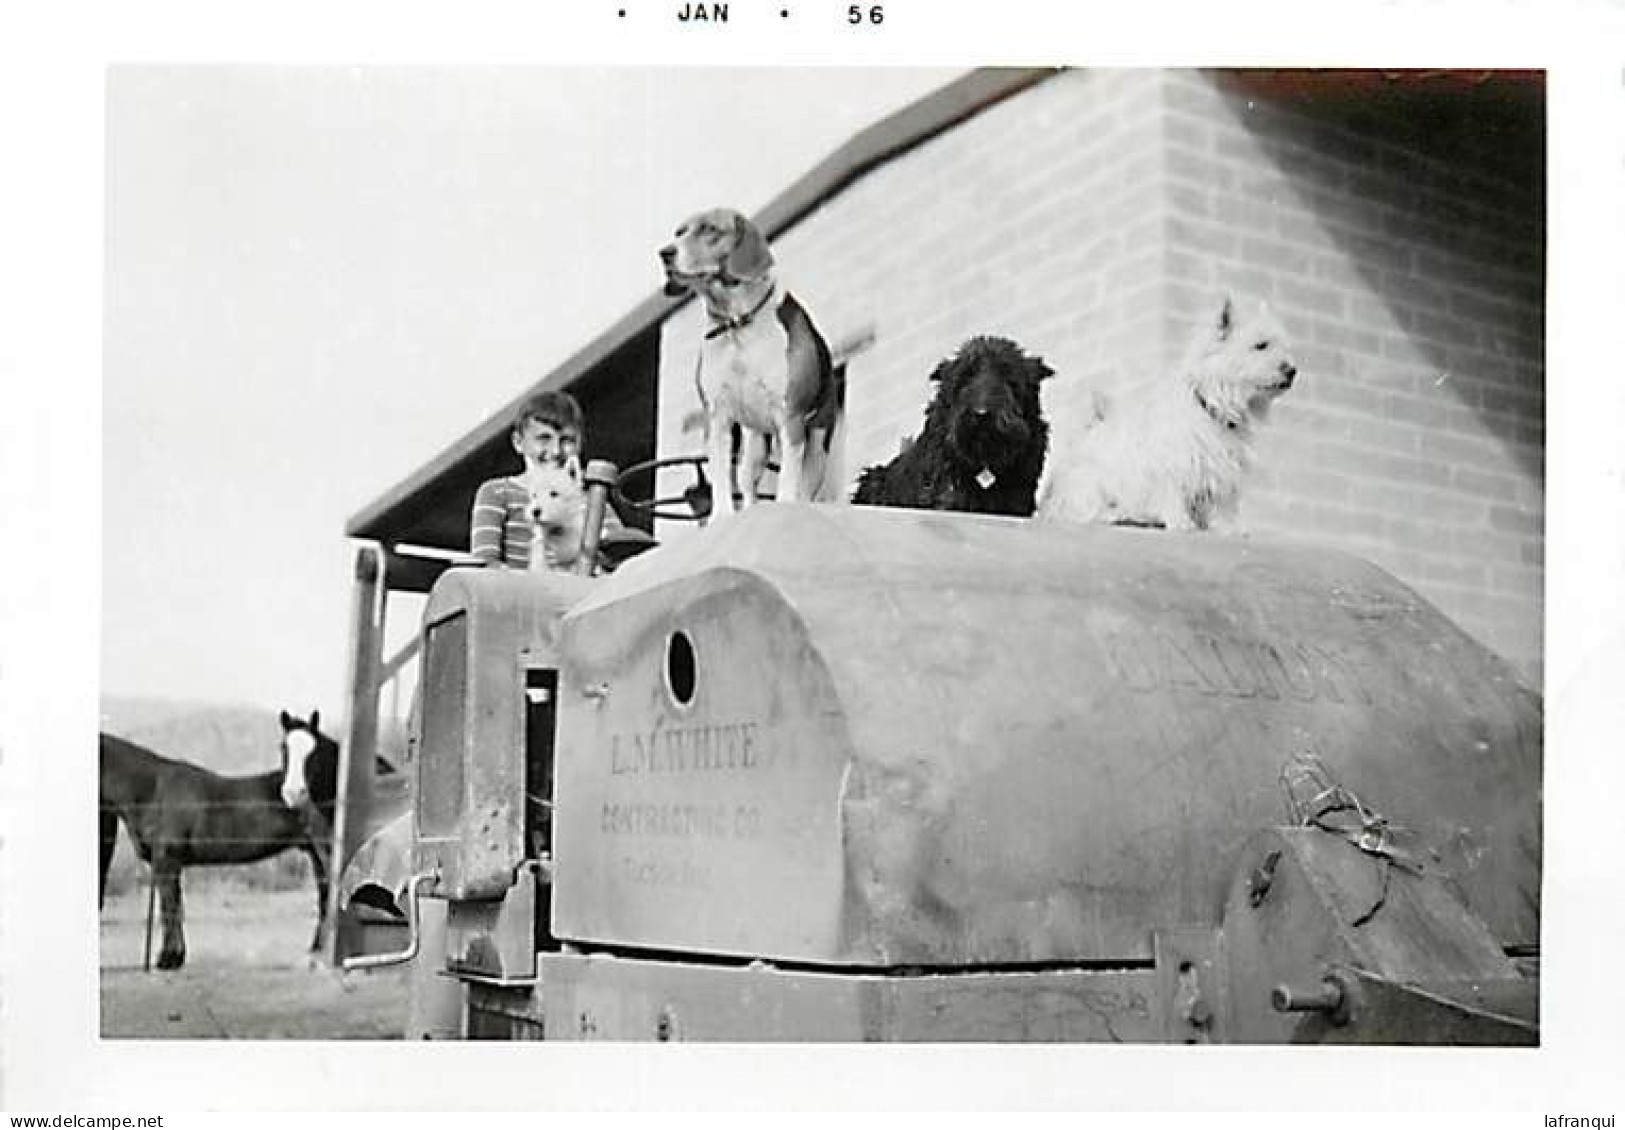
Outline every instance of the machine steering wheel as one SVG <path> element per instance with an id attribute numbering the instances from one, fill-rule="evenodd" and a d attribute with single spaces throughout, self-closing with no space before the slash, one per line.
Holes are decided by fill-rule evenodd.
<path id="1" fill-rule="evenodd" d="M 711 487 L 706 475 L 707 455 L 669 457 L 632 464 L 620 472 L 611 487 L 611 494 L 617 508 L 624 507 L 630 511 L 670 520 L 699 522 L 708 519 L 711 509 Z M 679 495 L 656 497 L 656 480 L 661 469 L 691 465 L 694 475 L 694 482 Z M 648 475 L 647 493 L 632 494 L 627 488 L 629 483 Z M 764 469 L 777 473 L 777 463 L 767 462 Z M 759 492 L 758 499 L 771 501 L 774 495 Z M 736 489 L 734 496 L 736 503 L 742 497 Z"/>

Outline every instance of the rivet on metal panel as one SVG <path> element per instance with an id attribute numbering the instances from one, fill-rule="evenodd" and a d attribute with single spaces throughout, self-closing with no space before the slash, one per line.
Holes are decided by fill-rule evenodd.
<path id="1" fill-rule="evenodd" d="M 1281 857 L 1281 852 L 1278 850 L 1268 853 L 1262 862 L 1249 875 L 1247 892 L 1250 906 L 1256 908 L 1260 906 L 1266 897 L 1273 883 L 1275 872 Z"/>

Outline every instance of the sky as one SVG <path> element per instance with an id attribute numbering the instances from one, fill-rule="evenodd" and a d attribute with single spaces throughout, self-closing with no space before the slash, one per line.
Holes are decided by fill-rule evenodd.
<path id="1" fill-rule="evenodd" d="M 860 129 L 963 73 L 944 69 L 215 66 L 117 66 L 108 73 L 105 310 L 103 384 L 102 693 L 343 712 L 353 548 L 342 535 L 344 520 L 489 416 L 659 286 L 655 251 L 683 215 L 719 203 L 753 212 Z M 391 636 L 414 628 L 408 603 Z"/>

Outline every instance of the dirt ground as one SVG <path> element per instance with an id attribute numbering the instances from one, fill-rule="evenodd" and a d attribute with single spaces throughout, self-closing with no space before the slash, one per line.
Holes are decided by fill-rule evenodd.
<path id="1" fill-rule="evenodd" d="M 186 887 L 187 963 L 181 970 L 142 972 L 146 900 L 142 886 L 109 900 L 100 917 L 100 1031 L 104 1038 L 394 1039 L 402 1036 L 407 1016 L 407 982 L 404 967 L 346 974 L 314 961 L 306 951 L 316 921 L 314 888 L 286 891 L 256 891 L 227 882 L 195 881 L 189 874 Z M 160 939 L 155 921 L 152 956 L 155 962 Z"/>

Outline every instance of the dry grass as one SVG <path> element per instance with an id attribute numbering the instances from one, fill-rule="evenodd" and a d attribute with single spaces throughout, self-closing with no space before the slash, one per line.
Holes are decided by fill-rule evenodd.
<path id="1" fill-rule="evenodd" d="M 307 949 L 315 919 L 314 891 L 258 891 L 229 879 L 194 885 L 191 878 L 209 869 L 194 869 L 186 876 L 187 965 L 175 972 L 142 971 L 146 888 L 138 887 L 108 901 L 100 919 L 100 1033 L 105 1038 L 392 1039 L 403 1034 L 409 1005 L 405 967 L 347 975 L 312 959 Z"/>

